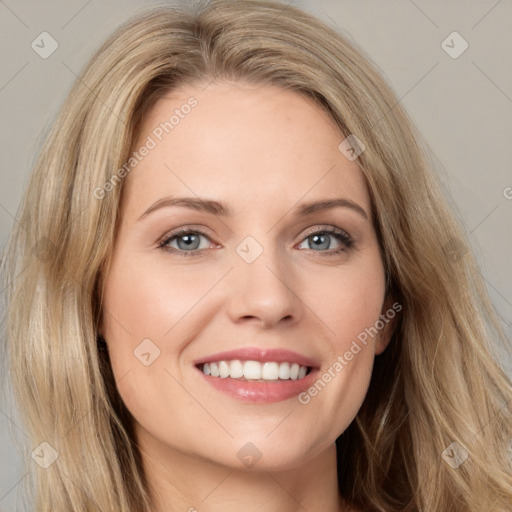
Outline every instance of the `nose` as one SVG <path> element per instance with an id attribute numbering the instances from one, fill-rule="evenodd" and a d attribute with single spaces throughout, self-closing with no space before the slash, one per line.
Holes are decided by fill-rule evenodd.
<path id="1" fill-rule="evenodd" d="M 259 257 L 250 264 L 237 256 L 234 271 L 230 273 L 230 281 L 228 285 L 230 292 L 228 314 L 234 323 L 250 322 L 266 329 L 274 327 L 280 324 L 290 326 L 300 321 L 304 311 L 304 304 L 301 299 L 299 279 L 291 266 L 287 264 L 283 256 L 274 250 L 265 249 Z"/>

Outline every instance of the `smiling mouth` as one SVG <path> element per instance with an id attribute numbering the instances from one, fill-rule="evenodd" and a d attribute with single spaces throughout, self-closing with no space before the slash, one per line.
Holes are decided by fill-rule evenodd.
<path id="1" fill-rule="evenodd" d="M 265 382 L 294 381 L 302 379 L 312 371 L 311 367 L 305 366 L 290 362 L 276 362 L 274 361 L 262 362 L 251 360 L 240 360 L 222 360 L 198 364 L 195 366 L 206 375 L 215 378 L 228 379 L 251 382 Z"/>

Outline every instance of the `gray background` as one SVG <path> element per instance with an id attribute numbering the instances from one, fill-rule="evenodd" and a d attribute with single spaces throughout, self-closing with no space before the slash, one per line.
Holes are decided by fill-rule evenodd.
<path id="1" fill-rule="evenodd" d="M 512 132 L 512 40 L 512 2 L 504 0 L 434 0 L 337 0 L 297 1 L 289 2 L 314 13 L 342 32 L 363 49 L 384 74 L 430 146 L 432 163 L 440 174 L 446 190 L 471 234 L 471 241 L 492 298 L 509 333 L 512 329 L 512 174 L 511 138 Z M 0 109 L 2 116 L 0 127 L 1 160 L 0 189 L 0 249 L 13 225 L 23 190 L 41 143 L 75 77 L 97 46 L 127 17 L 157 3 L 146 0 L 89 0 L 53 1 L 0 0 Z M 16 510 L 18 485 L 24 478 L 10 430 L 14 430 L 23 443 L 23 428 L 16 415 L 8 387 L 4 389 L 0 410 L 0 510 Z M 58 42 L 58 50 L 44 60 L 31 48 L 31 43 L 45 30 Z M 456 30 L 470 46 L 457 58 L 449 57 L 441 43 Z M 512 361 L 502 360 L 507 372 L 512 375 Z M 453 52 L 461 48 L 459 42 L 448 40 Z"/>

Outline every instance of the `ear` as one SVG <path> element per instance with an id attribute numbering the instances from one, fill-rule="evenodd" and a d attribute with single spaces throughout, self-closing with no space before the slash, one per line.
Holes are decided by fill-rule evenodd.
<path id="1" fill-rule="evenodd" d="M 378 327 L 383 326 L 379 330 L 375 345 L 375 355 L 379 355 L 386 349 L 390 342 L 396 326 L 396 321 L 399 313 L 402 309 L 402 305 L 391 296 L 388 296 L 384 302 L 379 320 Z"/>

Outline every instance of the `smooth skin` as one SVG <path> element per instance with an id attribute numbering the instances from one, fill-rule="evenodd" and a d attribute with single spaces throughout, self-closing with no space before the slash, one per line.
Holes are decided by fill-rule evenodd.
<path id="1" fill-rule="evenodd" d="M 144 120 L 136 150 L 151 137 L 158 143 L 126 177 L 120 209 L 121 220 L 106 281 L 101 333 L 106 340 L 119 393 L 135 420 L 135 431 L 148 479 L 157 500 L 158 512 L 173 510 L 220 511 L 350 511 L 338 493 L 335 439 L 352 423 L 367 393 L 375 356 L 384 351 L 391 337 L 391 321 L 306 405 L 300 403 L 296 397 L 275 403 L 248 403 L 230 397 L 208 384 L 192 363 L 200 357 L 245 346 L 289 349 L 318 360 L 323 374 L 365 329 L 373 325 L 390 306 L 385 300 L 385 275 L 372 218 L 369 194 L 362 171 L 337 148 L 344 137 L 326 112 L 308 98 L 272 85 L 259 86 L 220 81 L 183 87 L 160 99 Z M 181 206 L 163 206 L 143 215 L 155 203 L 170 196 L 183 196 L 224 202 L 232 214 L 225 216 Z M 367 216 L 348 206 L 320 210 L 299 218 L 293 209 L 307 202 L 341 198 L 357 203 Z M 193 96 L 198 104 L 158 141 L 153 131 Z M 250 264 L 236 250 L 247 237 L 252 237 L 264 252 Z M 250 468 L 237 454 L 243 446 L 262 457 Z M 349 246 L 323 229 L 344 230 L 354 242 Z M 205 232 L 178 236 L 160 247 L 180 228 Z M 144 344 L 146 365 L 133 354 L 144 340 Z"/>

